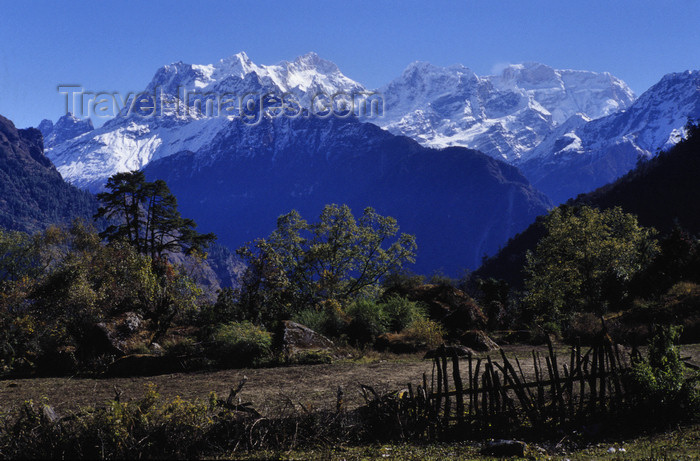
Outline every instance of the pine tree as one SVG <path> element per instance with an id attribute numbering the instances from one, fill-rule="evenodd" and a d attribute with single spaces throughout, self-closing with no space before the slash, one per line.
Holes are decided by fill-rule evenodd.
<path id="1" fill-rule="evenodd" d="M 109 241 L 124 240 L 133 246 L 139 253 L 148 255 L 155 259 L 160 257 L 166 252 L 183 252 L 187 254 L 205 249 L 215 238 L 214 234 L 200 234 L 195 230 L 196 226 L 195 221 L 182 217 L 177 209 L 177 201 L 164 181 L 147 182 L 142 171 L 118 173 L 110 177 L 106 185 L 108 191 L 98 194 L 97 198 L 102 204 L 94 219 L 105 218 L 113 223 L 99 236 Z"/>

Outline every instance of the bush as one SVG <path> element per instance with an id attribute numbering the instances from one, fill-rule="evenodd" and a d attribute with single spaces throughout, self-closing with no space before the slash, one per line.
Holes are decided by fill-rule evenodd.
<path id="1" fill-rule="evenodd" d="M 326 334 L 325 329 L 328 316 L 325 311 L 322 311 L 314 309 L 304 309 L 291 318 L 293 321 L 303 325 L 319 333 Z"/>
<path id="2" fill-rule="evenodd" d="M 333 362 L 333 356 L 331 352 L 326 350 L 309 350 L 305 351 L 301 351 L 291 356 L 287 364 L 300 365 L 328 364 Z"/>
<path id="3" fill-rule="evenodd" d="M 379 306 L 383 312 L 388 322 L 388 329 L 395 332 L 400 332 L 416 321 L 421 320 L 426 318 L 425 310 L 418 303 L 399 296 L 393 296 Z"/>
<path id="4" fill-rule="evenodd" d="M 377 335 L 387 331 L 389 324 L 389 318 L 382 308 L 382 305 L 367 299 L 361 299 L 354 302 L 347 308 L 346 313 L 351 319 L 346 329 L 349 339 L 357 345 L 361 346 L 373 343 Z"/>
<path id="5" fill-rule="evenodd" d="M 220 399 L 212 392 L 207 399 L 184 400 L 178 397 L 171 400 L 161 398 L 154 386 L 149 384 L 145 397 L 130 402 L 110 401 L 98 408 L 84 408 L 80 412 L 61 417 L 45 403 L 26 402 L 21 406 L 0 415 L 0 453 L 3 459 L 192 459 L 229 458 L 239 453 L 252 450 L 288 451 L 297 447 L 313 447 L 322 444 L 338 444 L 356 440 L 366 432 L 351 412 L 339 411 L 297 411 L 293 405 L 274 410 L 268 417 L 262 418 L 254 411 L 237 411 L 224 399 Z M 258 457 L 255 451 L 247 457 Z"/>
<path id="6" fill-rule="evenodd" d="M 197 356 L 203 353 L 202 345 L 194 340 L 193 338 L 186 337 L 178 340 L 168 340 L 163 343 L 163 349 L 166 355 L 176 357 L 182 357 Z"/>
<path id="7" fill-rule="evenodd" d="M 413 321 L 403 332 L 404 337 L 417 343 L 424 344 L 428 348 L 433 348 L 437 347 L 444 342 L 445 331 L 442 325 L 435 321 L 423 318 Z"/>
<path id="8" fill-rule="evenodd" d="M 642 409 L 654 418 L 650 418 L 658 423 L 674 421 L 698 416 L 700 400 L 700 393 L 693 383 L 699 378 L 686 380 L 685 366 L 681 360 L 679 348 L 674 345 L 680 335 L 680 327 L 660 327 L 650 341 L 647 357 L 634 356 L 630 374 L 630 383 L 637 397 L 637 402 Z"/>
<path id="9" fill-rule="evenodd" d="M 250 366 L 257 364 L 260 360 L 269 356 L 272 344 L 272 335 L 260 327 L 247 322 L 232 322 L 218 326 L 211 335 L 207 355 L 215 359 L 221 366 L 230 367 Z"/>

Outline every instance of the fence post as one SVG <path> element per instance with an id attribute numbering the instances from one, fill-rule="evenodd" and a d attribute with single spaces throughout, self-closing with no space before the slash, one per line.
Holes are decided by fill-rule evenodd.
<path id="1" fill-rule="evenodd" d="M 459 365 L 459 358 L 455 350 L 453 353 L 452 359 L 453 365 L 453 379 L 455 384 L 456 398 L 456 407 L 457 417 L 460 424 L 463 422 L 464 416 L 463 388 Z"/>
<path id="2" fill-rule="evenodd" d="M 442 394 L 442 385 L 443 381 L 442 376 L 442 368 L 440 362 L 439 356 L 434 358 L 434 363 L 437 370 L 437 392 L 435 395 L 435 407 L 436 417 L 438 418 L 440 417 Z"/>
<path id="3" fill-rule="evenodd" d="M 449 387 L 448 382 L 449 376 L 447 370 L 447 361 L 446 354 L 444 350 L 441 359 L 442 363 L 443 373 L 442 372 L 444 383 L 444 397 L 445 395 L 444 411 L 445 425 L 447 426 L 449 423 L 449 419 L 451 411 L 451 399 L 449 395 Z"/>

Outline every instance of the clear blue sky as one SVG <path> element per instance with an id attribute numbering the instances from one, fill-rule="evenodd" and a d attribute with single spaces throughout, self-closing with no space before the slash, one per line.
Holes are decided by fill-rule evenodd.
<path id="1" fill-rule="evenodd" d="M 0 0 L 0 114 L 12 119 L 19 127 L 36 126 L 42 118 L 56 119 L 64 110 L 64 98 L 55 90 L 58 84 L 78 84 L 89 90 L 126 92 L 144 89 L 158 67 L 176 61 L 206 64 L 244 50 L 257 64 L 271 64 L 312 51 L 336 63 L 346 75 L 373 89 L 398 76 L 409 62 L 422 59 L 438 65 L 464 64 L 483 76 L 503 64 L 536 61 L 555 67 L 610 72 L 626 81 L 638 95 L 667 73 L 700 68 L 700 0 L 628 1 L 617 0 L 557 1 L 377 1 L 201 1 L 189 3 L 173 1 L 34 2 Z"/>

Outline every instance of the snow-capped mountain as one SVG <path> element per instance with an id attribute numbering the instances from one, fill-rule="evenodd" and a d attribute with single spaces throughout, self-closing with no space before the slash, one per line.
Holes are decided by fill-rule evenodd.
<path id="1" fill-rule="evenodd" d="M 143 169 L 150 178 L 164 178 L 177 196 L 182 213 L 193 218 L 204 231 L 214 231 L 230 249 L 271 232 L 277 216 L 294 208 L 313 220 L 327 203 L 346 203 L 358 214 L 368 205 L 398 220 L 402 230 L 416 235 L 421 249 L 415 269 L 426 274 L 441 269 L 456 276 L 461 268 L 472 268 L 550 206 L 549 199 L 532 187 L 516 168 L 480 153 L 465 148 L 431 149 L 353 117 L 345 117 L 342 106 L 336 116 L 326 117 L 316 95 L 364 95 L 364 87 L 342 75 L 335 65 L 312 54 L 272 66 L 257 66 L 242 53 L 208 66 L 177 63 L 159 69 L 141 96 L 133 94 L 118 116 L 96 129 L 55 146 L 48 154 L 68 182 L 96 191 L 101 189 L 109 176 L 120 171 Z M 210 113 L 207 104 L 226 94 L 254 95 L 251 106 L 239 107 L 238 113 Z M 281 116 L 269 93 L 288 95 L 296 103 Z"/>
<path id="2" fill-rule="evenodd" d="M 661 150 L 666 150 L 685 137 L 684 127 L 689 120 L 700 120 L 700 71 L 687 71 L 667 75 L 638 98 L 629 108 L 595 120 L 587 121 L 580 117 L 563 124 L 551 136 L 522 158 L 518 165 L 533 184 L 548 195 L 556 204 L 613 181 L 634 167 L 639 160 L 647 159 Z"/>
<path id="3" fill-rule="evenodd" d="M 95 191 L 102 188 L 107 178 L 117 172 L 141 169 L 151 161 L 183 151 L 199 152 L 205 150 L 222 130 L 229 130 L 233 122 L 253 125 L 259 122 L 261 115 L 261 97 L 266 94 L 287 95 L 298 114 L 322 103 L 315 95 L 330 96 L 341 92 L 347 95 L 360 94 L 365 91 L 363 86 L 344 76 L 334 64 L 320 58 L 314 53 L 309 53 L 291 62 L 284 61 L 276 65 L 267 66 L 254 64 L 244 53 L 240 53 L 211 65 L 195 65 L 179 62 L 160 68 L 144 91 L 144 98 L 132 95 L 116 117 L 84 136 L 67 136 L 68 140 L 61 143 L 53 143 L 47 154 L 66 180 L 80 187 Z M 214 113 L 207 113 L 207 101 L 217 100 Z M 157 108 L 144 116 L 144 107 Z M 238 100 L 250 95 L 250 100 Z"/>
<path id="4" fill-rule="evenodd" d="M 366 90 L 362 85 L 344 76 L 334 63 L 320 58 L 316 53 L 310 52 L 291 62 L 283 61 L 275 65 L 255 65 L 243 51 L 215 64 L 205 65 L 191 65 L 180 62 L 165 66 L 158 70 L 146 89 L 147 94 L 161 88 L 167 95 L 180 96 L 183 89 L 204 93 L 224 94 L 228 93 L 240 95 L 253 91 L 266 90 L 279 94 L 292 93 L 301 102 L 306 104 L 313 95 L 321 94 L 332 95 L 339 91 L 351 94 Z"/>
<path id="5" fill-rule="evenodd" d="M 55 124 L 51 120 L 43 119 L 37 128 L 41 131 L 44 141 L 44 147 L 45 151 L 49 151 L 55 146 L 77 137 L 94 129 L 92 121 L 88 118 L 84 119 L 80 119 L 71 113 L 61 116 Z"/>
<path id="6" fill-rule="evenodd" d="M 385 100 L 385 117 L 374 121 L 393 133 L 407 135 L 428 146 L 439 147 L 458 145 L 479 150 L 489 155 L 513 163 L 536 147 L 560 125 L 577 114 L 590 119 L 602 117 L 626 108 L 634 101 L 634 94 L 624 82 L 607 73 L 599 73 L 571 70 L 557 70 L 542 64 L 530 63 L 509 66 L 496 76 L 479 76 L 464 66 L 439 67 L 423 62 L 417 62 L 408 66 L 401 76 L 378 90 Z"/>

